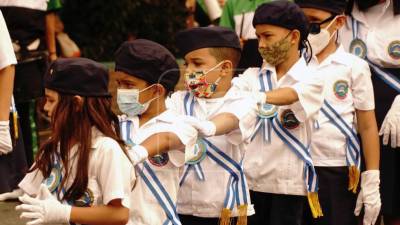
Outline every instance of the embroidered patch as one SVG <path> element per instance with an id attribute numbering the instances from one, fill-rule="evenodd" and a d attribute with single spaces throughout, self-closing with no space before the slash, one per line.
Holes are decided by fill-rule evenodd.
<path id="1" fill-rule="evenodd" d="M 89 207 L 93 205 L 94 201 L 94 195 L 92 191 L 88 188 L 80 198 L 72 202 L 72 204 L 71 203 L 69 204 L 79 207 Z"/>
<path id="2" fill-rule="evenodd" d="M 347 81 L 343 80 L 339 80 L 334 83 L 333 90 L 335 95 L 338 99 L 342 100 L 346 98 L 349 90 L 349 86 Z"/>
<path id="3" fill-rule="evenodd" d="M 360 39 L 354 39 L 350 44 L 349 51 L 353 54 L 361 58 L 365 59 L 367 55 L 367 47 L 365 43 Z"/>
<path id="4" fill-rule="evenodd" d="M 168 153 L 161 153 L 163 154 L 156 155 L 152 157 L 149 157 L 149 159 L 150 163 L 156 166 L 160 167 L 164 166 L 169 162 L 169 158 Z"/>
<path id="5" fill-rule="evenodd" d="M 293 129 L 297 128 L 300 124 L 300 123 L 295 116 L 292 110 L 288 109 L 281 113 L 281 122 L 284 128 L 289 129 Z"/>
<path id="6" fill-rule="evenodd" d="M 389 53 L 390 57 L 396 60 L 399 60 L 400 58 L 400 40 L 398 40 L 391 42 L 389 45 L 387 51 L 388 49 L 388 55 Z"/>
<path id="7" fill-rule="evenodd" d="M 194 151 L 190 154 L 193 156 L 190 160 L 185 163 L 190 164 L 192 165 L 200 163 L 206 156 L 207 149 L 206 146 L 205 142 L 202 139 L 198 139 L 192 151 Z"/>
<path id="8" fill-rule="evenodd" d="M 53 167 L 51 171 L 50 175 L 45 181 L 45 183 L 51 193 L 55 192 L 60 184 L 61 182 L 62 175 L 61 174 L 60 168 L 56 167 Z"/>
<path id="9" fill-rule="evenodd" d="M 276 116 L 277 114 L 277 108 L 276 106 L 271 104 L 266 103 L 264 104 L 260 104 L 258 107 L 258 116 L 262 118 L 272 118 Z"/>

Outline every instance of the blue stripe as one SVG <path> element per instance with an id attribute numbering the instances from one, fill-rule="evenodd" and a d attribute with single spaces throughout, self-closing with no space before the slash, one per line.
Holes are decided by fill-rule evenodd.
<path id="1" fill-rule="evenodd" d="M 276 117 L 275 116 L 274 120 L 284 133 L 292 140 L 302 148 L 306 154 L 306 155 L 310 156 L 310 155 L 306 147 L 295 137 L 288 131 L 284 128 Z"/>
<path id="2" fill-rule="evenodd" d="M 237 181 L 238 177 L 236 173 L 233 173 L 235 172 L 223 162 L 215 156 L 209 151 L 207 151 L 207 155 L 220 165 L 222 167 L 226 170 L 227 170 Z"/>
<path id="3" fill-rule="evenodd" d="M 188 93 L 187 93 L 184 98 L 184 106 L 186 115 L 190 115 L 190 113 L 187 108 L 187 105 L 190 94 Z"/>
<path id="4" fill-rule="evenodd" d="M 241 170 L 241 169 L 240 165 L 231 158 L 226 154 L 219 149 L 209 141 L 207 139 L 203 139 L 210 147 L 226 160 L 230 163 L 239 171 Z"/>
<path id="5" fill-rule="evenodd" d="M 379 78 L 385 82 L 387 84 L 398 92 L 400 93 L 400 87 L 399 89 L 400 84 L 400 80 L 398 79 L 393 75 L 385 71 L 378 66 L 374 64 L 374 63 L 367 59 L 367 61 L 370 65 L 373 70 L 375 71 Z M 384 74 L 394 80 L 398 85 L 398 86 L 395 85 L 385 77 L 384 77 L 383 73 Z"/>
<path id="6" fill-rule="evenodd" d="M 179 186 L 183 186 L 182 185 L 184 182 L 189 172 L 192 167 L 191 165 L 187 165 L 186 164 L 187 168 L 185 171 L 179 184 Z"/>
<path id="7" fill-rule="evenodd" d="M 164 196 L 170 205 L 174 210 L 174 212 L 176 212 L 176 208 L 175 205 L 169 195 L 154 172 L 150 167 L 147 162 L 143 162 L 144 167 L 146 168 L 148 172 L 155 182 L 159 188 L 162 192 Z"/>
<path id="8" fill-rule="evenodd" d="M 137 170 L 144 181 L 145 183 L 153 194 L 154 196 L 158 201 L 161 206 L 164 210 L 167 215 L 169 219 L 173 218 L 173 217 L 167 208 L 167 207 L 155 189 L 151 184 L 150 182 L 144 173 L 139 169 Z"/>
<path id="9" fill-rule="evenodd" d="M 346 132 L 343 128 L 343 127 L 338 124 L 332 116 L 331 118 L 331 115 L 323 108 L 321 108 L 321 110 L 331 121 L 344 135 L 345 133 L 345 136 L 348 136 Z M 348 139 L 350 146 L 354 148 L 354 149 L 358 149 L 350 138 L 348 138 Z M 356 162 L 356 159 L 352 156 L 354 155 L 351 155 L 352 159 Z"/>
<path id="10" fill-rule="evenodd" d="M 265 86 L 263 79 L 263 74 L 260 68 L 259 77 L 260 84 L 261 88 L 260 86 L 261 91 L 265 92 L 266 89 Z"/>
<path id="11" fill-rule="evenodd" d="M 312 166 L 312 162 L 309 161 L 301 155 L 297 148 L 286 139 L 279 131 L 277 127 L 276 128 L 273 122 L 272 125 L 272 126 L 275 131 L 275 132 L 286 145 L 301 159 L 307 164 Z M 299 143 L 299 145 L 307 156 L 310 156 L 310 154 L 302 143 L 301 143 L 293 136 L 289 133 L 289 136 L 288 133 L 282 126 L 277 119 L 272 120 L 275 121 L 282 131 L 287 135 L 294 141 L 297 143 Z"/>
<path id="12" fill-rule="evenodd" d="M 344 127 L 350 132 L 351 132 L 354 137 L 356 137 L 357 136 L 351 127 L 347 125 L 347 124 L 343 119 L 334 109 L 325 99 L 324 101 L 324 105 L 326 105 L 330 110 L 337 118 L 338 119 L 342 122 Z"/>
<path id="13" fill-rule="evenodd" d="M 272 84 L 271 75 L 271 71 L 268 70 L 267 73 L 267 79 L 269 87 L 269 90 L 272 90 L 273 89 Z"/>

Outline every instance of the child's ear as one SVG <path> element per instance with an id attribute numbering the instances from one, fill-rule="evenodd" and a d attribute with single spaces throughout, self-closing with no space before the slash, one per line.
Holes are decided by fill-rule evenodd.
<path id="1" fill-rule="evenodd" d="M 345 25 L 347 19 L 346 15 L 338 15 L 336 19 L 335 26 L 336 24 L 336 29 L 340 29 L 341 27 Z"/>
<path id="2" fill-rule="evenodd" d="M 300 42 L 300 31 L 297 30 L 293 30 L 291 36 L 291 43 L 294 44 Z"/>
<path id="3" fill-rule="evenodd" d="M 221 67 L 221 76 L 225 76 L 229 75 L 232 71 L 233 69 L 233 65 L 232 61 L 229 60 L 225 60 Z"/>
<path id="4" fill-rule="evenodd" d="M 153 93 L 155 95 L 161 96 L 165 95 L 166 91 L 166 90 L 162 84 L 158 83 L 156 84 L 152 87 Z"/>

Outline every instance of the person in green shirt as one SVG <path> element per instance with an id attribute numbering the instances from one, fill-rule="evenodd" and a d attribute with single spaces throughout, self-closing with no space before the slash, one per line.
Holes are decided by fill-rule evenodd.
<path id="1" fill-rule="evenodd" d="M 258 52 L 258 43 L 254 27 L 252 26 L 252 22 L 256 8 L 263 3 L 272 1 L 270 0 L 227 0 L 224 6 L 221 18 L 219 24 L 221 26 L 230 28 L 235 30 L 240 39 L 242 47 L 242 56 L 238 68 L 244 71 L 246 69 L 250 67 L 259 67 L 262 63 L 262 59 Z"/>

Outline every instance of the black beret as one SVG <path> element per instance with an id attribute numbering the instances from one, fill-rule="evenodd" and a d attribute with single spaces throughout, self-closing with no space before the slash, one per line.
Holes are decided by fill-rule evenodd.
<path id="1" fill-rule="evenodd" d="M 179 80 L 180 74 L 178 65 L 174 56 L 166 48 L 155 42 L 143 39 L 135 39 L 137 40 L 124 42 L 115 53 L 115 71 L 121 71 L 145 81 L 151 84 L 160 83 L 168 92 L 173 91 L 175 86 Z"/>
<path id="2" fill-rule="evenodd" d="M 85 97 L 111 97 L 111 95 L 108 91 L 108 70 L 102 64 L 86 58 L 60 58 L 53 62 L 50 66 L 46 74 L 45 81 L 45 88 L 51 89 L 63 94 L 72 95 L 77 95 Z"/>
<path id="3" fill-rule="evenodd" d="M 311 8 L 318 9 L 329 12 L 335 14 L 342 14 L 345 12 L 347 4 L 347 0 L 295 0 L 295 3 L 299 5 L 302 8 Z"/>
<path id="4" fill-rule="evenodd" d="M 265 24 L 273 25 L 285 28 L 291 30 L 296 29 L 300 31 L 301 37 L 301 41 L 307 40 L 309 32 L 309 24 L 307 19 L 305 15 L 298 5 L 294 3 L 286 1 L 274 1 L 262 4 L 256 9 L 255 14 L 253 20 L 253 27 L 256 27 L 256 25 Z"/>
<path id="5" fill-rule="evenodd" d="M 196 50 L 204 48 L 213 48 L 224 47 L 236 49 L 240 51 L 241 49 L 240 42 L 238 37 L 236 33 L 232 30 L 227 28 L 221 27 L 199 27 L 197 28 L 193 28 L 182 31 L 179 32 L 176 37 L 176 45 L 180 53 L 184 56 L 190 52 Z"/>

